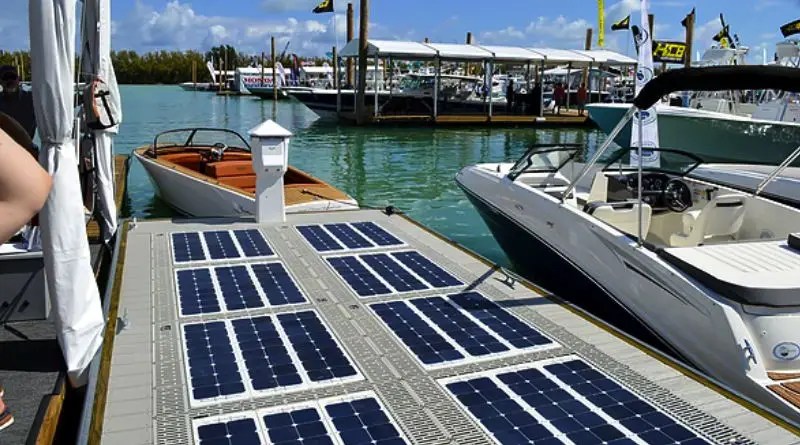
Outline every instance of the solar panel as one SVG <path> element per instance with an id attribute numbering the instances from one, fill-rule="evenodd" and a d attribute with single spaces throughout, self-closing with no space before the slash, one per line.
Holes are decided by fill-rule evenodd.
<path id="1" fill-rule="evenodd" d="M 175 262 L 180 263 L 202 261 L 206 258 L 201 239 L 198 233 L 194 232 L 188 233 L 172 233 L 173 257 Z"/>
<path id="2" fill-rule="evenodd" d="M 226 445 L 230 444 L 243 445 L 259 445 L 263 444 L 261 433 L 256 417 L 253 413 L 238 413 L 232 414 L 198 419 L 194 421 L 195 427 L 195 443 L 199 445 Z"/>
<path id="3" fill-rule="evenodd" d="M 239 349 L 240 349 L 253 389 L 257 391 L 302 384 L 302 379 L 272 319 L 268 315 L 259 317 L 231 320 Z"/>
<path id="4" fill-rule="evenodd" d="M 229 231 L 207 231 L 202 233 L 211 260 L 236 258 L 240 256 Z"/>
<path id="5" fill-rule="evenodd" d="M 333 441 L 330 436 L 324 422 L 317 409 L 313 407 L 305 407 L 286 412 L 280 412 L 263 415 L 263 419 L 267 434 L 271 442 L 275 444 L 300 444 L 305 443 L 319 445 L 333 445 Z"/>
<path id="6" fill-rule="evenodd" d="M 323 226 L 345 246 L 350 249 L 360 249 L 374 247 L 374 244 L 348 225 L 344 223 L 330 223 Z"/>
<path id="7" fill-rule="evenodd" d="M 256 229 L 244 229 L 242 230 L 236 230 L 232 231 L 241 249 L 242 255 L 248 258 L 273 256 L 274 252 L 270 247 L 261 232 Z"/>
<path id="8" fill-rule="evenodd" d="M 326 259 L 335 270 L 353 290 L 356 294 L 362 297 L 394 293 L 375 275 L 369 270 L 354 256 L 348 256 L 344 257 L 331 257 Z"/>
<path id="9" fill-rule="evenodd" d="M 380 253 L 376 254 L 364 254 L 359 256 L 372 270 L 376 272 L 391 286 L 398 292 L 403 292 L 427 289 L 428 286 L 415 277 L 402 266 L 385 253 Z"/>
<path id="10" fill-rule="evenodd" d="M 205 268 L 201 269 L 196 269 L 180 270 L 176 271 L 176 281 L 180 312 L 184 316 L 205 313 L 216 313 L 221 311 L 220 305 L 209 269 Z"/>
<path id="11" fill-rule="evenodd" d="M 553 342 L 533 328 L 499 306 L 494 302 L 475 292 L 468 292 L 448 296 L 451 300 L 494 332 L 517 348 L 524 348 L 548 344 Z"/>
<path id="12" fill-rule="evenodd" d="M 396 427 L 375 398 L 368 397 L 349 401 L 343 401 L 326 405 L 325 409 L 344 444 L 365 444 L 398 445 L 407 443 Z"/>
<path id="13" fill-rule="evenodd" d="M 470 319 L 455 307 L 440 297 L 418 298 L 409 301 L 440 329 L 459 344 L 466 352 L 473 356 L 479 356 L 507 351 L 510 349 Z"/>
<path id="14" fill-rule="evenodd" d="M 352 226 L 365 235 L 377 245 L 381 246 L 404 245 L 403 241 L 393 235 L 375 223 L 371 222 L 357 222 L 355 223 L 351 223 Z"/>
<path id="15" fill-rule="evenodd" d="M 457 350 L 452 344 L 436 331 L 404 302 L 398 301 L 386 303 L 377 303 L 370 306 L 384 322 L 418 358 L 423 363 L 429 365 L 465 358 L 463 354 Z"/>
<path id="16" fill-rule="evenodd" d="M 327 252 L 344 250 L 344 247 L 337 242 L 332 236 L 319 225 L 307 225 L 305 226 L 297 226 L 297 229 L 315 250 L 319 252 Z"/>
<path id="17" fill-rule="evenodd" d="M 254 274 L 266 296 L 270 304 L 274 306 L 304 303 L 306 300 L 295 282 L 282 264 L 277 263 L 255 264 L 251 265 Z"/>
<path id="18" fill-rule="evenodd" d="M 355 369 L 340 347 L 314 311 L 305 311 L 294 313 L 278 315 L 279 321 L 309 378 L 312 382 L 352 376 L 357 374 Z"/>
<path id="19" fill-rule="evenodd" d="M 227 310 L 231 311 L 263 307 L 265 305 L 259 293 L 251 279 L 246 266 L 233 266 L 229 267 L 217 267 L 214 269 L 221 293 L 223 299 Z"/>
<path id="20" fill-rule="evenodd" d="M 439 288 L 457 286 L 463 283 L 438 266 L 418 252 L 414 251 L 406 251 L 402 252 L 395 252 L 390 254 L 431 285 L 432 287 Z"/>
<path id="21" fill-rule="evenodd" d="M 193 401 L 210 401 L 245 392 L 245 388 L 224 321 L 188 324 L 183 326 L 185 352 L 185 363 L 187 367 L 190 381 L 191 396 Z"/>
<path id="22" fill-rule="evenodd" d="M 459 376 L 443 381 L 448 390 L 479 422 L 499 443 L 527 443 L 531 441 L 565 439 L 575 443 L 636 443 L 667 444 L 708 443 L 704 439 L 581 360 L 568 358 L 548 361 L 533 365 L 529 364 L 467 376 Z"/>

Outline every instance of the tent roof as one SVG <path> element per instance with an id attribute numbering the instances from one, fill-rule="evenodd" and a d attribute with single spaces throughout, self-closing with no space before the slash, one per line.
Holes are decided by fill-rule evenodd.
<path id="1" fill-rule="evenodd" d="M 573 52 L 590 57 L 594 60 L 594 64 L 615 65 L 633 65 L 637 64 L 637 60 L 627 56 L 612 51 L 601 49 L 596 49 L 594 50 L 575 50 Z"/>
<path id="2" fill-rule="evenodd" d="M 573 66 L 578 67 L 587 66 L 591 63 L 595 63 L 593 59 L 587 55 L 581 54 L 576 51 L 570 50 L 546 48 L 530 48 L 528 49 L 544 56 L 546 63 L 555 64 L 561 64 L 572 63 Z"/>
<path id="3" fill-rule="evenodd" d="M 531 61 L 541 61 L 545 59 L 543 55 L 521 47 L 485 45 L 481 45 L 480 47 L 494 54 L 494 60 L 503 61 L 511 61 L 509 62 L 518 61 L 524 62 Z"/>
<path id="4" fill-rule="evenodd" d="M 403 41 L 375 40 L 369 38 L 367 52 L 368 56 L 380 56 L 407 57 L 413 59 L 428 59 L 435 58 L 437 54 L 434 49 L 419 42 Z M 341 57 L 358 57 L 359 38 L 356 38 L 347 43 L 340 53 Z"/>
<path id="5" fill-rule="evenodd" d="M 493 59 L 493 54 L 490 52 L 478 46 L 463 44 L 439 43 L 427 43 L 425 45 L 435 50 L 440 58 L 444 59 L 465 60 L 489 60 Z"/>

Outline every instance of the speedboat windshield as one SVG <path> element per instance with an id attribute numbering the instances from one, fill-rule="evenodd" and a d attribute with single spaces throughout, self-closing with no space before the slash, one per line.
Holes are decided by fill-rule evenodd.
<path id="1" fill-rule="evenodd" d="M 659 160 L 656 162 L 643 162 L 643 171 L 664 173 L 683 177 L 687 175 L 705 161 L 691 153 L 679 150 L 656 148 L 654 149 L 648 149 L 648 152 L 658 156 L 651 157 Z M 611 154 L 603 169 L 605 171 L 618 171 L 633 170 L 638 169 L 638 162 L 631 162 L 631 153 L 637 148 L 619 148 Z"/>
<path id="2" fill-rule="evenodd" d="M 160 133 L 154 138 L 154 146 L 159 148 L 176 147 L 208 147 L 217 144 L 223 144 L 228 147 L 249 150 L 249 145 L 244 138 L 236 132 L 231 130 L 219 128 L 188 128 L 171 130 Z"/>
<path id="3" fill-rule="evenodd" d="M 512 180 L 523 173 L 532 173 L 555 172 L 559 170 L 571 160 L 573 160 L 578 153 L 584 150 L 583 145 L 575 144 L 560 144 L 556 145 L 537 145 L 530 148 L 526 152 L 514 165 L 510 170 L 508 175 Z"/>

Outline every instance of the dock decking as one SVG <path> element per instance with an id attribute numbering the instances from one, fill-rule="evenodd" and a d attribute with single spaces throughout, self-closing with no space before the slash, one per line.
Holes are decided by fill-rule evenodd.
<path id="1" fill-rule="evenodd" d="M 506 114 L 497 114 L 490 116 L 483 114 L 445 114 L 434 117 L 430 115 L 380 115 L 376 116 L 370 115 L 368 119 L 368 124 L 376 125 L 387 124 L 431 125 L 452 126 L 464 125 L 499 126 L 519 125 L 542 126 L 588 126 L 591 122 L 586 112 L 582 117 L 575 109 L 569 110 L 564 109 L 560 115 L 546 113 L 543 117 L 528 115 Z M 348 123 L 354 123 L 356 119 L 354 113 L 342 113 L 339 118 Z"/>
<path id="2" fill-rule="evenodd" d="M 109 377 L 96 407 L 91 443 L 132 444 L 214 443 L 214 438 L 251 439 L 248 443 L 271 443 L 282 435 L 328 434 L 335 444 L 369 434 L 373 443 L 480 444 L 536 435 L 573 443 L 597 443 L 626 435 L 634 443 L 679 437 L 674 443 L 797 444 L 800 438 L 651 353 L 556 302 L 399 215 L 388 216 L 376 210 L 287 215 L 287 223 L 267 225 L 227 220 L 154 220 L 135 223 L 125 237 L 120 287 L 110 319 L 119 321 L 116 336 L 104 346 L 112 348 Z M 372 222 L 392 236 L 379 233 L 358 222 Z M 302 226 L 349 222 L 325 229 Z M 252 239 L 264 236 L 268 249 Z M 500 410 L 504 415 L 487 416 L 490 409 Z M 527 385 L 540 385 L 522 395 Z M 206 235 L 174 235 L 212 231 Z"/>

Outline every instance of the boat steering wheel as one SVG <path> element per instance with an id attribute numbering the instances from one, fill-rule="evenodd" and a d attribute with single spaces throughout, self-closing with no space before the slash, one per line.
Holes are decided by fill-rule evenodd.
<path id="1" fill-rule="evenodd" d="M 693 204 L 691 191 L 687 184 L 677 178 L 673 178 L 668 181 L 663 191 L 664 201 L 668 209 L 674 212 L 681 213 L 690 208 Z"/>
<path id="2" fill-rule="evenodd" d="M 223 160 L 224 154 L 228 147 L 226 144 L 219 142 L 213 145 L 210 151 L 210 155 L 209 157 L 212 162 L 217 162 Z"/>

